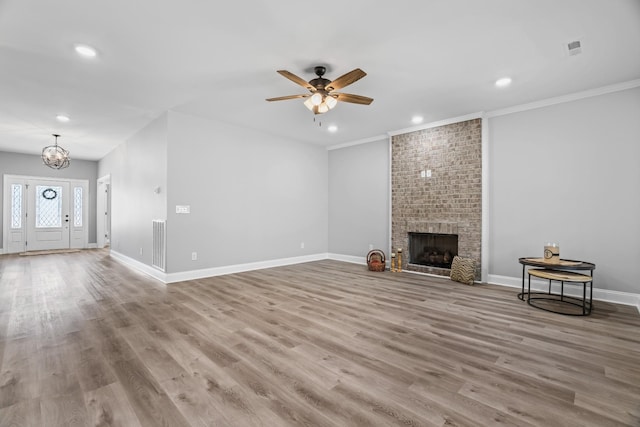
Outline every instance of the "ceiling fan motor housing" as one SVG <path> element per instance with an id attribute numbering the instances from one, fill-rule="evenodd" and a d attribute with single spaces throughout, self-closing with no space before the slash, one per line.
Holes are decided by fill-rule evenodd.
<path id="1" fill-rule="evenodd" d="M 326 71 L 326 67 L 322 66 L 317 66 L 313 68 L 315 72 L 318 77 L 313 79 L 309 81 L 310 86 L 311 85 L 319 91 L 324 91 L 326 87 L 331 81 L 322 77 Z"/>
<path id="2" fill-rule="evenodd" d="M 316 78 L 309 81 L 309 84 L 316 88 L 319 91 L 323 91 L 326 87 L 331 81 L 327 79 L 319 77 L 320 78 Z"/>

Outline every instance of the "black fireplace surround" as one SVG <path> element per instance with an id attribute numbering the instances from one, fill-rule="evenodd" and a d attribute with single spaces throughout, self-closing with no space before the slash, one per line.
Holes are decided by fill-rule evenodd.
<path id="1" fill-rule="evenodd" d="M 410 256 L 409 263 L 413 264 L 451 269 L 452 258 L 458 254 L 458 235 L 454 234 L 423 233 L 409 232 L 409 252 Z"/>

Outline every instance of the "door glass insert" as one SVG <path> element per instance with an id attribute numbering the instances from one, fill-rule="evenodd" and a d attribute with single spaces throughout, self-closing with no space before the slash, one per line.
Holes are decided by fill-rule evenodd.
<path id="1" fill-rule="evenodd" d="M 82 212 L 83 204 L 82 206 L 83 200 L 83 187 L 74 187 L 74 227 L 82 227 L 82 216 L 83 218 Z"/>
<path id="2" fill-rule="evenodd" d="M 22 199 L 23 195 L 23 188 L 22 184 L 11 184 L 11 229 L 18 229 L 22 228 L 22 207 L 23 203 Z"/>
<path id="3" fill-rule="evenodd" d="M 36 228 L 41 228 L 62 227 L 62 186 L 44 186 L 38 185 L 36 188 Z"/>

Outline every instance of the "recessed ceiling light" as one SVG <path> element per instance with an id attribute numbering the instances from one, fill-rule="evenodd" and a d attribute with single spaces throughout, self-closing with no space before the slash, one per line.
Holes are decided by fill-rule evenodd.
<path id="1" fill-rule="evenodd" d="M 513 80 L 509 77 L 505 77 L 498 79 L 495 83 L 495 85 L 498 87 L 506 87 L 510 85 L 512 81 Z"/>
<path id="2" fill-rule="evenodd" d="M 74 47 L 75 51 L 80 55 L 84 57 L 91 58 L 96 57 L 97 53 L 96 49 L 88 45 L 82 44 L 76 44 Z"/>
<path id="3" fill-rule="evenodd" d="M 329 132 L 333 133 L 337 132 L 338 128 L 336 125 L 329 125 L 328 128 L 327 128 Z"/>
<path id="4" fill-rule="evenodd" d="M 68 116 L 60 114 L 61 115 L 57 115 L 56 118 L 59 122 L 61 122 L 65 123 L 70 121 L 70 118 Z"/>
<path id="5" fill-rule="evenodd" d="M 418 124 L 422 123 L 424 119 L 423 118 L 422 116 L 413 116 L 411 120 L 413 124 Z"/>

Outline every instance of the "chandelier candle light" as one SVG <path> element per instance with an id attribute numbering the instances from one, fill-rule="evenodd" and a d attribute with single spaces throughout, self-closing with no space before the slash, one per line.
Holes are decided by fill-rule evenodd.
<path id="1" fill-rule="evenodd" d="M 69 151 L 59 146 L 58 147 L 57 138 L 61 135 L 55 134 L 51 134 L 55 137 L 55 141 L 54 145 L 47 146 L 43 148 L 42 153 L 42 159 L 44 164 L 53 169 L 63 169 L 69 166 L 70 162 Z"/>

